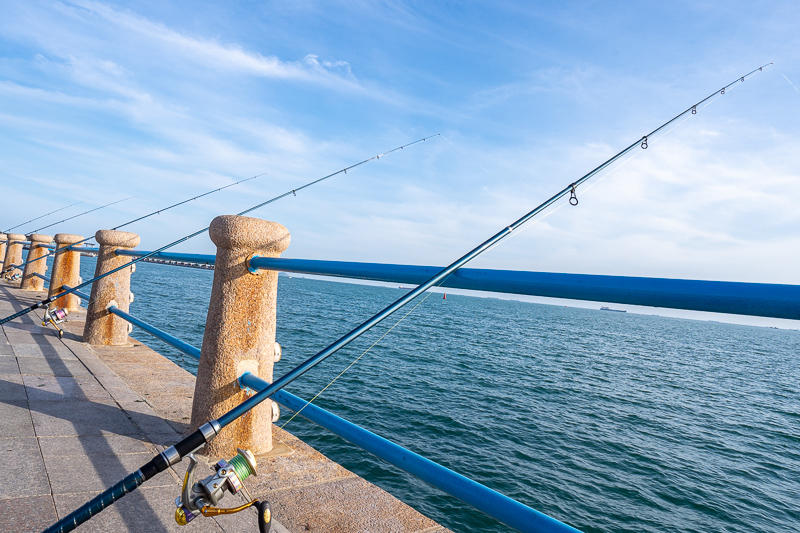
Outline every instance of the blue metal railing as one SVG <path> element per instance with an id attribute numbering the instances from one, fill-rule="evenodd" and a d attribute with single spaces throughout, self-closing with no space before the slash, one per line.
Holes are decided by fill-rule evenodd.
<path id="1" fill-rule="evenodd" d="M 38 273 L 32 273 L 31 275 L 39 278 L 43 280 L 47 283 L 49 284 L 50 283 L 50 279 L 45 276 Z"/>
<path id="2" fill-rule="evenodd" d="M 200 358 L 200 350 L 197 348 L 153 326 L 148 323 L 121 310 L 115 306 L 110 306 L 108 311 L 147 332 L 172 346 L 180 351 L 198 359 Z"/>
<path id="3" fill-rule="evenodd" d="M 581 533 L 574 528 L 438 464 L 354 424 L 281 389 L 272 396 L 273 400 L 362 449 L 413 475 L 448 494 L 522 532 L 557 533 Z M 246 371 L 239 379 L 240 386 L 258 391 L 267 387 L 269 383 Z"/>
<path id="4" fill-rule="evenodd" d="M 578 530 L 440 465 L 335 415 L 281 389 L 271 398 L 287 409 L 298 412 L 307 419 L 395 466 L 419 478 L 433 486 L 520 531 L 535 533 L 581 533 Z M 201 358 L 199 349 L 121 310 L 115 306 L 110 306 L 110 312 L 162 340 L 182 352 L 196 359 Z M 259 391 L 270 384 L 248 372 L 239 378 L 240 387 Z"/>
<path id="5" fill-rule="evenodd" d="M 192 254 L 182 253 L 160 252 L 153 255 L 152 258 L 159 258 L 167 260 L 180 261 L 213 265 L 215 262 L 215 255 L 205 254 Z M 139 257 L 152 253 L 148 251 L 117 249 L 115 253 L 122 256 Z"/>
<path id="6" fill-rule="evenodd" d="M 461 268 L 443 282 L 440 287 L 632 305 L 800 320 L 800 286 L 792 285 L 633 277 Z M 440 271 L 442 267 L 256 257 L 250 261 L 250 267 L 259 269 L 416 285 L 425 281 Z M 216 256 L 207 254 L 160 253 L 153 256 L 170 260 L 209 264 L 214 264 Z M 148 251 L 118 250 L 118 255 L 135 256 L 146 255 Z"/>
<path id="7" fill-rule="evenodd" d="M 74 291 L 71 293 L 86 301 L 90 300 L 90 296 L 80 291 Z M 70 286 L 64 285 L 63 284 L 62 289 L 63 290 L 70 290 L 71 288 Z"/>
<path id="8" fill-rule="evenodd" d="M 709 281 L 534 272 L 461 268 L 443 282 L 442 287 L 635 305 L 790 319 L 800 319 L 800 286 L 791 285 Z M 421 283 L 440 271 L 441 267 L 268 258 L 255 258 L 250 261 L 250 267 L 297 273 L 344 277 L 415 285 Z"/>

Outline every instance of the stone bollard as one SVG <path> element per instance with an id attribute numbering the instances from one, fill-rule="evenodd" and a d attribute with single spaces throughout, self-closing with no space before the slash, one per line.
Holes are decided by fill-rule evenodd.
<path id="1" fill-rule="evenodd" d="M 50 235 L 36 234 L 31 234 L 26 237 L 31 243 L 24 268 L 20 289 L 28 291 L 44 291 L 44 280 L 34 274 L 44 275 L 47 269 L 47 260 L 43 258 L 50 253 L 50 249 L 40 246 L 50 244 L 54 238 Z"/>
<path id="2" fill-rule="evenodd" d="M 4 233 L 0 233 L 0 272 L 4 271 L 5 258 L 8 240 L 8 236 Z"/>
<path id="3" fill-rule="evenodd" d="M 191 426 L 193 431 L 205 423 L 220 416 L 248 398 L 237 384 L 237 377 L 247 370 L 269 382 L 273 380 L 273 364 L 275 357 L 276 306 L 278 273 L 269 271 L 249 272 L 247 261 L 253 254 L 265 257 L 277 257 L 289 246 L 290 234 L 285 227 L 277 223 L 246 217 L 227 215 L 215 218 L 210 225 L 210 237 L 217 247 L 215 271 L 197 377 L 192 412 Z M 206 453 L 211 456 L 229 456 L 235 454 L 237 447 L 249 449 L 255 454 L 262 454 L 272 450 L 272 402 L 268 400 L 228 426 L 206 446 Z"/>
<path id="4" fill-rule="evenodd" d="M 13 266 L 22 264 L 23 241 L 25 241 L 25 236 L 20 234 L 7 234 L 8 241 L 4 264 L 4 273 Z M 10 276 L 17 272 L 21 274 L 21 270 L 19 268 L 15 268 L 6 274 Z"/>
<path id="5" fill-rule="evenodd" d="M 81 244 L 66 252 L 57 252 L 61 249 L 83 240 L 83 236 L 59 233 L 55 235 L 54 240 L 57 247 L 53 262 L 53 267 L 48 297 L 61 293 L 64 285 L 73 287 L 81 283 L 80 270 Z M 54 301 L 52 306 L 66 309 L 71 312 L 79 309 L 81 300 L 77 295 L 69 294 Z"/>
<path id="6" fill-rule="evenodd" d="M 136 265 L 132 265 L 93 283 L 87 311 L 87 318 L 82 340 L 91 345 L 108 345 L 121 346 L 128 345 L 129 323 L 108 312 L 107 308 L 113 303 L 121 310 L 127 312 L 134 295 L 130 292 L 130 277 Z M 115 251 L 120 248 L 127 249 L 136 247 L 140 241 L 139 235 L 133 233 L 110 230 L 99 230 L 94 237 L 100 246 L 95 273 L 96 277 L 129 262 L 130 258 L 116 255 Z"/>

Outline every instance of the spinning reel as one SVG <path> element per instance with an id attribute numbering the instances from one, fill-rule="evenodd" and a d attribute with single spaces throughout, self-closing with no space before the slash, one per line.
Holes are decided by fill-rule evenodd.
<path id="1" fill-rule="evenodd" d="M 45 306 L 44 317 L 42 321 L 42 326 L 45 326 L 50 323 L 58 332 L 58 338 L 62 340 L 64 332 L 58 325 L 64 322 L 68 314 L 67 308 L 56 308 L 51 310 L 49 306 Z"/>
<path id="2" fill-rule="evenodd" d="M 181 494 L 175 501 L 176 506 L 175 519 L 179 525 L 186 525 L 200 514 L 207 517 L 240 512 L 250 507 L 255 507 L 258 513 L 258 524 L 260 533 L 269 533 L 271 526 L 271 508 L 269 502 L 256 500 L 252 498 L 242 482 L 252 475 L 257 475 L 255 458 L 249 450 L 238 449 L 238 454 L 229 461 L 221 460 L 214 466 L 215 473 L 198 482 L 194 482 L 194 473 L 198 462 L 192 453 L 186 456 L 190 463 L 185 476 Z M 235 494 L 239 493 L 243 489 L 250 502 L 235 508 L 220 508 L 215 506 L 224 496 L 226 491 Z"/>

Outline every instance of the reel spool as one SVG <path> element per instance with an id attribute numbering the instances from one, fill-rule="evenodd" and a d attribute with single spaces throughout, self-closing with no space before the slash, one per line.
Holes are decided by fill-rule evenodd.
<path id="1" fill-rule="evenodd" d="M 185 525 L 201 514 L 205 516 L 214 516 L 237 513 L 251 507 L 258 511 L 258 524 L 260 533 L 270 533 L 272 513 L 269 502 L 256 500 L 251 497 L 243 482 L 252 475 L 257 475 L 255 456 L 248 450 L 238 449 L 238 454 L 229 461 L 221 460 L 214 465 L 215 473 L 198 482 L 194 482 L 194 474 L 198 461 L 192 453 L 186 456 L 190 463 L 186 473 L 180 497 L 175 500 L 176 506 L 175 519 L 179 525 Z M 227 491 L 236 495 L 243 489 L 250 502 L 235 508 L 224 508 L 216 507 Z"/>
<path id="2" fill-rule="evenodd" d="M 47 305 L 45 308 L 44 317 L 42 321 L 42 326 L 45 326 L 50 323 L 58 332 L 59 339 L 63 338 L 64 331 L 57 326 L 67 320 L 65 319 L 69 313 L 66 308 L 56 308 L 52 310 Z"/>

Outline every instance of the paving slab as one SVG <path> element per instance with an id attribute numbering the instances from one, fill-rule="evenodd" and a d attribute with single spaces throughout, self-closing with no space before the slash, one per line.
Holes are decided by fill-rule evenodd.
<path id="1" fill-rule="evenodd" d="M 22 375 L 26 390 L 28 399 L 32 402 L 46 401 L 83 400 L 107 404 L 113 404 L 114 400 L 106 389 L 105 390 L 93 376 L 78 376 Z"/>
<path id="2" fill-rule="evenodd" d="M 154 456 L 153 451 L 137 436 L 115 435 L 86 435 L 82 436 L 39 437 L 40 450 L 45 459 L 55 456 L 65 457 L 78 455 L 105 454 L 134 454 L 149 453 Z"/>
<path id="3" fill-rule="evenodd" d="M 0 478 L 0 501 L 27 496 L 50 495 L 50 487 L 44 462 L 36 438 L 21 438 L 19 439 L 6 439 L 0 440 L 0 462 L 3 466 L 3 474 Z M 7 504 L 3 501 L 2 507 L 7 509 Z"/>
<path id="4" fill-rule="evenodd" d="M 0 416 L 0 443 L 4 439 L 13 439 L 29 437 L 36 437 L 27 400 L 3 400 L 0 404 L 0 409 L 2 409 L 2 416 Z"/>
<path id="5" fill-rule="evenodd" d="M 0 377 L 7 374 L 15 375 L 19 375 L 19 367 L 17 361 L 15 357 L 0 357 Z"/>
<path id="6" fill-rule="evenodd" d="M 19 343 L 12 344 L 14 353 L 17 358 L 28 357 L 32 357 L 57 358 L 61 360 L 77 360 L 77 358 L 66 346 L 56 347 L 47 344 L 31 343 L 25 344 Z"/>
<path id="7" fill-rule="evenodd" d="M 32 357 L 17 358 L 21 374 L 59 376 L 92 376 L 87 368 L 78 360 L 62 360 L 58 358 Z"/>
<path id="8" fill-rule="evenodd" d="M 37 436 L 97 435 L 109 434 L 122 435 L 139 435 L 140 431 L 118 407 L 114 405 L 81 400 L 58 400 L 54 401 L 29 401 L 29 408 Z"/>
<path id="9" fill-rule="evenodd" d="M 8 400 L 22 402 L 27 402 L 27 396 L 23 382 L 23 377 L 17 372 L 16 374 L 9 372 L 0 374 L 0 402 L 4 402 Z M 16 358 L 12 361 L 16 366 Z"/>
<path id="10" fill-rule="evenodd" d="M 18 533 L 39 533 L 57 520 L 53 496 L 49 495 L 31 496 L 2 500 L 3 511 L 0 521 L 4 531 Z"/>

